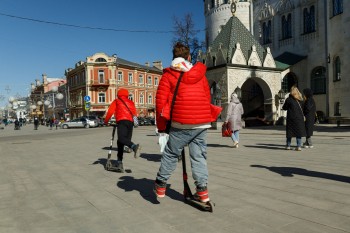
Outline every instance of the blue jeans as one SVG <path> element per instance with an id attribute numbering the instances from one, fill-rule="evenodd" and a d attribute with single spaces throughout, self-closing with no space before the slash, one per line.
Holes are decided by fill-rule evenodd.
<path id="1" fill-rule="evenodd" d="M 239 142 L 239 130 L 236 130 L 235 132 L 234 130 L 231 136 L 231 139 L 235 142 Z"/>
<path id="2" fill-rule="evenodd" d="M 207 129 L 183 129 L 171 128 L 169 135 L 169 140 L 164 150 L 161 160 L 161 164 L 159 170 L 157 174 L 157 180 L 165 182 L 169 179 L 172 173 L 176 168 L 178 162 L 178 158 L 181 154 L 184 147 L 188 145 L 189 149 L 190 160 L 192 172 L 192 175 L 196 185 L 202 187 L 207 186 L 208 178 L 207 159 L 207 151 L 206 153 L 207 143 L 206 139 L 207 137 Z"/>
<path id="3" fill-rule="evenodd" d="M 302 138 L 300 137 L 296 137 L 297 147 L 301 147 L 302 143 Z M 287 136 L 286 142 L 288 147 L 289 146 L 290 147 L 291 146 L 291 142 L 292 138 L 288 137 Z"/>

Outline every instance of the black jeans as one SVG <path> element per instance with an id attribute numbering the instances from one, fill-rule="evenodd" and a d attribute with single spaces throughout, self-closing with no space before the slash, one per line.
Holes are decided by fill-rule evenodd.
<path id="1" fill-rule="evenodd" d="M 126 120 L 122 120 L 118 122 L 117 129 L 118 138 L 117 143 L 118 151 L 117 156 L 118 160 L 122 161 L 123 159 L 124 147 L 125 145 L 129 147 L 130 149 L 133 144 L 135 144 L 131 141 L 133 130 L 133 122 Z"/>

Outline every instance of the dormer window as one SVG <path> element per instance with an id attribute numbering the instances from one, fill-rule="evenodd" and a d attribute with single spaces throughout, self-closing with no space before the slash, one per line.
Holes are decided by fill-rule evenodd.
<path id="1" fill-rule="evenodd" d="M 103 58 L 98 58 L 94 61 L 97 62 L 108 62 Z"/>

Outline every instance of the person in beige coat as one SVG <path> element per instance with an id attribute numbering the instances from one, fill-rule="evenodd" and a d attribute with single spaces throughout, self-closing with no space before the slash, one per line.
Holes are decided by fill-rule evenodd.
<path id="1" fill-rule="evenodd" d="M 231 100 L 228 106 L 227 114 L 226 118 L 225 123 L 229 123 L 230 126 L 232 131 L 233 132 L 231 137 L 233 141 L 233 146 L 234 148 L 238 148 L 239 140 L 239 132 L 242 127 L 242 116 L 244 112 L 243 107 L 240 101 L 235 93 L 234 92 L 231 96 Z"/>

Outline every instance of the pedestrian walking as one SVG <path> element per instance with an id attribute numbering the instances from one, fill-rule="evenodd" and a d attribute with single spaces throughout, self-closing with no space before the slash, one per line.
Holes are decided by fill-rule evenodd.
<path id="1" fill-rule="evenodd" d="M 313 97 L 313 93 L 311 89 L 307 88 L 303 90 L 303 92 L 305 100 L 303 109 L 305 118 L 306 139 L 305 143 L 303 143 L 303 147 L 306 148 L 313 148 L 313 144 L 311 138 L 312 135 L 313 137 L 314 126 L 316 119 L 316 104 Z"/>
<path id="2" fill-rule="evenodd" d="M 133 116 L 136 116 L 136 109 L 133 101 L 128 99 L 129 93 L 127 89 L 120 89 L 117 93 L 117 99 L 115 99 L 109 107 L 104 122 L 107 126 L 109 120 L 113 114 L 116 120 L 117 126 L 117 137 L 118 135 L 117 144 L 118 149 L 117 158 L 117 162 L 116 167 L 119 172 L 124 172 L 123 163 L 123 159 L 124 147 L 125 145 L 132 149 L 134 153 L 134 157 L 137 158 L 141 148 L 139 144 L 132 143 L 133 126 L 134 128 Z"/>
<path id="3" fill-rule="evenodd" d="M 296 146 L 295 151 L 301 151 L 302 137 L 306 136 L 304 117 L 302 106 L 302 102 L 303 98 L 300 92 L 296 86 L 292 86 L 290 92 L 289 97 L 285 101 L 284 106 L 283 104 L 282 109 L 287 111 L 286 130 L 286 150 L 291 150 L 291 143 L 292 137 L 296 137 L 297 148 Z"/>
<path id="4" fill-rule="evenodd" d="M 55 129 L 57 130 L 58 129 L 59 121 L 57 118 L 54 120 Z"/>
<path id="5" fill-rule="evenodd" d="M 48 120 L 49 125 L 50 129 L 51 131 L 52 129 L 54 124 L 54 120 L 51 116 Z"/>
<path id="6" fill-rule="evenodd" d="M 188 145 L 189 149 L 192 172 L 196 187 L 196 199 L 202 202 L 208 202 L 209 198 L 207 186 L 208 182 L 207 153 L 207 145 L 206 141 L 207 135 L 207 129 L 211 127 L 211 122 L 216 120 L 222 109 L 211 104 L 210 89 L 205 75 L 206 71 L 206 67 L 203 63 L 199 62 L 192 66 L 191 62 L 190 49 L 186 46 L 180 43 L 176 43 L 173 48 L 173 59 L 171 66 L 163 70 L 163 74 L 156 93 L 156 120 L 159 133 L 164 133 L 167 127 L 167 122 L 171 119 L 171 126 L 169 132 L 169 139 L 165 147 L 161 160 L 161 164 L 156 177 L 154 191 L 157 197 L 161 198 L 165 196 L 166 188 L 166 184 L 172 173 L 175 169 L 183 148 Z M 177 93 L 174 92 L 178 83 Z"/>
<path id="7" fill-rule="evenodd" d="M 232 93 L 230 102 L 228 106 L 226 119 L 225 121 L 231 129 L 232 133 L 231 138 L 233 142 L 233 146 L 234 148 L 238 148 L 239 142 L 239 134 L 240 130 L 242 127 L 242 118 L 241 118 L 244 112 L 243 107 L 240 101 L 235 93 Z"/>
<path id="8" fill-rule="evenodd" d="M 34 130 L 38 130 L 39 122 L 39 118 L 36 116 L 34 116 Z"/>

